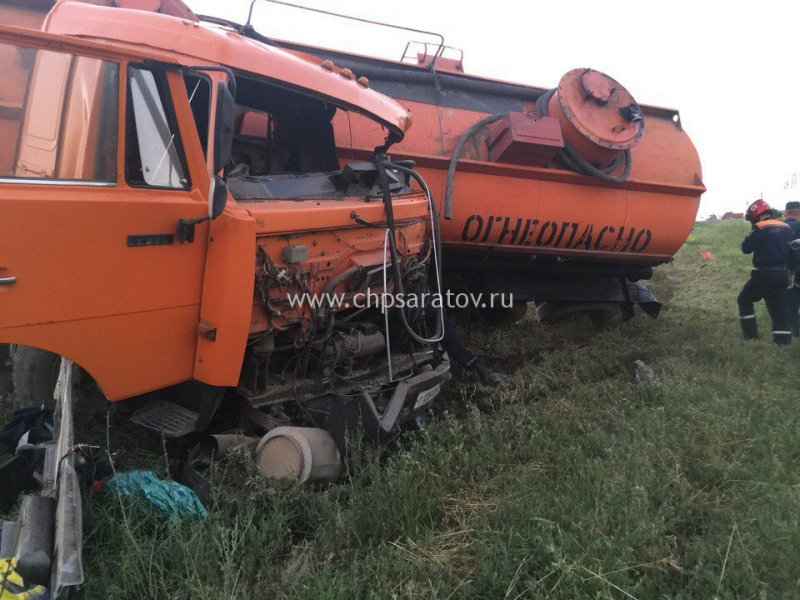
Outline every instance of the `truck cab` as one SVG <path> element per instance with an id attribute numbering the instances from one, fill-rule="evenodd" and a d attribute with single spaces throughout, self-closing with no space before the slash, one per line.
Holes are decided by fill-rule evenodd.
<path id="1" fill-rule="evenodd" d="M 243 37 L 228 28 L 146 11 L 59 1 L 45 19 L 41 31 L 0 25 L 0 181 L 0 343 L 41 349 L 79 364 L 111 402 L 191 384 L 184 408 L 194 413 L 193 427 L 205 429 L 222 396 L 233 388 L 254 409 L 286 412 L 299 422 L 332 430 L 342 449 L 347 429 L 362 424 L 372 440 L 386 439 L 432 402 L 449 370 L 447 356 L 435 350 L 436 335 L 423 310 L 398 314 L 381 306 L 354 307 L 354 297 L 369 293 L 426 292 L 437 253 L 431 198 L 413 186 L 411 164 L 395 165 L 385 154 L 391 142 L 401 138 L 411 122 L 408 112 L 354 77 Z M 374 142 L 379 150 L 369 163 L 339 164 L 330 120 L 350 114 L 368 116 L 383 132 Z"/>

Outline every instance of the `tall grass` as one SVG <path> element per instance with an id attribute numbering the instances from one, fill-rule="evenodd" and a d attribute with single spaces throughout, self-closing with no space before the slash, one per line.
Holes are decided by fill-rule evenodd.
<path id="1" fill-rule="evenodd" d="M 519 364 L 507 391 L 487 391 L 468 376 L 452 381 L 428 430 L 404 437 L 380 464 L 362 455 L 341 483 L 326 489 L 273 490 L 258 478 L 247 454 L 236 455 L 214 472 L 216 496 L 208 521 L 170 525 L 136 507 L 100 498 L 89 498 L 86 522 L 86 599 L 281 598 L 664 598 L 797 598 L 800 594 L 800 402 L 798 368 L 799 345 L 778 349 L 767 340 L 747 343 L 740 338 L 734 299 L 749 269 L 737 246 L 746 228 L 740 222 L 700 225 L 672 265 L 659 268 L 653 286 L 671 301 L 657 321 L 641 316 L 614 330 L 595 333 L 582 323 L 544 327 L 531 320 L 502 329 L 470 328 L 464 332 L 471 346 L 503 369 Z M 633 382 L 633 362 L 641 358 L 656 372 L 658 382 L 642 387 Z M 151 451 L 152 466 L 164 465 L 156 442 Z M 757 314 L 765 332 L 770 331 L 762 306 Z M 120 456 L 134 451 L 117 441 Z M 717 261 L 697 255 L 710 248 Z"/>

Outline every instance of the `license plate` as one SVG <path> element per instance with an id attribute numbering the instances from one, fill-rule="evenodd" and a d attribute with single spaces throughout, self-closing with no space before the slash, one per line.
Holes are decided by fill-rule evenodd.
<path id="1" fill-rule="evenodd" d="M 435 386 L 427 390 L 420 392 L 415 403 L 414 407 L 414 411 L 418 410 L 433 400 L 439 393 L 441 389 L 441 384 L 436 384 Z"/>

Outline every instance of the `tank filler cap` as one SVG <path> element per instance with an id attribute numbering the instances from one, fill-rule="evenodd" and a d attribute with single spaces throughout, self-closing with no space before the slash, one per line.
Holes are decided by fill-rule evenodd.
<path id="1" fill-rule="evenodd" d="M 581 76 L 581 84 L 586 94 L 587 99 L 593 99 L 598 105 L 603 105 L 607 104 L 615 89 L 612 85 L 610 80 L 601 73 L 587 68 Z"/>
<path id="2" fill-rule="evenodd" d="M 638 142 L 644 131 L 644 123 L 637 103 L 630 93 L 618 82 L 604 73 L 590 69 L 581 68 L 570 71 L 563 76 L 558 85 L 558 104 L 563 114 L 581 134 L 599 146 L 616 150 L 630 149 Z"/>

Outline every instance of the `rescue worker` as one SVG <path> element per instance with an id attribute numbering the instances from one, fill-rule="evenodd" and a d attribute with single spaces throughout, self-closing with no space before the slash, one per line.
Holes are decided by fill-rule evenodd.
<path id="1" fill-rule="evenodd" d="M 800 274 L 795 273 L 790 283 L 787 293 L 787 306 L 792 334 L 795 338 L 800 335 Z M 800 240 L 800 202 L 796 201 L 792 201 L 787 203 L 785 207 L 784 220 L 791 228 L 795 240 Z"/>
<path id="2" fill-rule="evenodd" d="M 764 299 L 772 322 L 773 341 L 777 344 L 782 345 L 790 343 L 791 335 L 786 299 L 786 291 L 789 269 L 794 267 L 794 254 L 790 247 L 793 236 L 790 226 L 774 217 L 770 206 L 765 201 L 758 199 L 747 209 L 746 218 L 753 226 L 742 242 L 742 253 L 753 254 L 753 270 L 750 278 L 743 287 L 737 299 L 741 326 L 745 339 L 757 338 L 756 316 L 754 310 L 754 302 Z"/>
<path id="3" fill-rule="evenodd" d="M 464 367 L 477 373 L 484 384 L 489 386 L 496 387 L 502 383 L 500 376 L 491 369 L 487 364 L 477 357 L 468 349 L 463 344 L 457 330 L 445 313 L 444 318 L 444 334 L 440 343 L 449 356 Z"/>
<path id="4" fill-rule="evenodd" d="M 484 362 L 473 354 L 470 350 L 465 347 L 455 326 L 449 318 L 446 312 L 442 313 L 443 321 L 443 335 L 439 345 L 447 352 L 449 357 L 465 368 L 474 371 L 486 386 L 498 387 L 503 382 L 501 377 L 496 373 Z M 436 322 L 439 317 L 439 308 L 434 307 L 433 296 L 426 296 L 425 307 L 424 307 L 426 319 L 432 328 L 436 330 Z M 428 273 L 430 287 L 435 293 L 439 290 L 434 268 L 432 263 Z M 445 301 L 442 294 L 438 301 Z"/>

